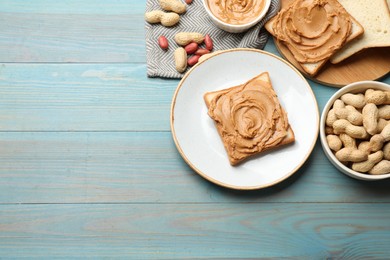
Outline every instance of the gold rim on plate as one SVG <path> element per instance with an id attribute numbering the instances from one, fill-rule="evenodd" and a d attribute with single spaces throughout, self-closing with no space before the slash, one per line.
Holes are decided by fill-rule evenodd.
<path id="1" fill-rule="evenodd" d="M 170 120 L 170 124 L 172 136 L 175 144 L 180 154 L 184 160 L 194 171 L 207 180 L 213 183 L 223 187 L 238 190 L 254 190 L 266 188 L 277 184 L 283 181 L 293 175 L 306 161 L 312 152 L 315 146 L 316 141 L 318 137 L 319 129 L 319 113 L 318 104 L 315 96 L 309 84 L 301 72 L 289 63 L 283 59 L 271 53 L 262 50 L 246 48 L 236 48 L 227 50 L 219 51 L 206 59 L 198 63 L 189 70 L 183 77 L 179 83 L 174 93 L 171 105 Z M 272 182 L 263 185 L 247 186 L 240 186 L 228 184 L 215 179 L 206 174 L 197 168 L 187 157 L 183 151 L 181 147 L 177 138 L 174 126 L 174 110 L 176 103 L 176 99 L 179 92 L 183 84 L 187 78 L 196 68 L 200 66 L 209 59 L 226 53 L 233 52 L 241 52 L 241 51 L 258 53 L 270 56 L 279 60 L 287 65 L 299 75 L 303 80 L 306 84 L 306 86 L 313 99 L 316 109 L 316 122 L 315 137 L 312 142 L 306 154 L 298 165 L 293 169 L 282 177 Z"/>

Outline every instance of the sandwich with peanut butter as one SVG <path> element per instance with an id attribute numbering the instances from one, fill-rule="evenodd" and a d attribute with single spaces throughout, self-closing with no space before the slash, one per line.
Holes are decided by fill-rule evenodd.
<path id="1" fill-rule="evenodd" d="M 213 119 L 226 151 L 231 165 L 236 165 L 248 158 L 270 149 L 294 142 L 295 138 L 294 133 L 288 121 L 287 114 L 281 105 L 271 83 L 268 72 L 264 72 L 259 75 L 251 79 L 244 84 L 217 91 L 204 93 L 204 98 L 208 111 L 208 115 Z"/>
<path id="2" fill-rule="evenodd" d="M 282 10 L 265 25 L 265 28 L 279 41 L 285 45 L 306 73 L 311 76 L 317 74 L 320 69 L 329 59 L 333 55 L 347 43 L 364 33 L 364 30 L 357 20 L 352 17 L 337 0 L 295 0 Z"/>

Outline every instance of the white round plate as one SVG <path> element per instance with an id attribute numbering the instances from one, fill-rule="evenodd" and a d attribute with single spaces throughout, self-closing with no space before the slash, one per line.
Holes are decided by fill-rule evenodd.
<path id="1" fill-rule="evenodd" d="M 221 52 L 199 63 L 187 72 L 179 84 L 174 95 L 171 108 L 171 128 L 174 141 L 183 159 L 199 174 L 211 182 L 228 188 L 245 190 L 265 188 L 278 183 L 295 173 L 304 163 L 313 149 L 318 135 L 319 127 L 319 112 L 315 97 L 308 83 L 298 70 L 282 59 L 272 54 L 263 51 L 252 49 L 234 49 Z M 236 166 L 231 166 L 222 142 L 213 121 L 207 114 L 208 111 L 202 96 L 207 92 L 223 89 L 241 84 L 266 70 L 268 72 L 274 89 L 277 94 L 281 104 L 288 114 L 289 122 L 295 134 L 295 142 L 261 154 L 253 157 Z"/>

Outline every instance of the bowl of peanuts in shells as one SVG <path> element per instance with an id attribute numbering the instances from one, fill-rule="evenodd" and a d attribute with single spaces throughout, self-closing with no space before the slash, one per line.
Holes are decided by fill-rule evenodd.
<path id="1" fill-rule="evenodd" d="M 325 154 L 330 161 L 338 170 L 351 177 L 362 180 L 370 180 L 368 181 L 390 178 L 390 85 L 375 81 L 361 81 L 347 85 L 336 92 L 329 100 L 325 106 L 322 113 L 320 123 L 320 141 Z"/>

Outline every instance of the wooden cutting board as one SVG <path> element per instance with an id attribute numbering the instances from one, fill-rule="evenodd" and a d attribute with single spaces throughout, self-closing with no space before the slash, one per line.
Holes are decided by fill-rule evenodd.
<path id="1" fill-rule="evenodd" d="M 284 44 L 278 41 L 274 38 L 276 47 L 285 59 L 291 63 L 307 77 L 322 84 L 335 87 L 342 87 L 353 82 L 365 80 L 377 80 L 387 75 L 390 71 L 390 47 L 370 48 L 354 55 L 339 64 L 332 64 L 328 61 L 315 77 L 312 77 L 307 75 Z M 293 0 L 281 0 L 282 8 L 288 5 Z"/>

